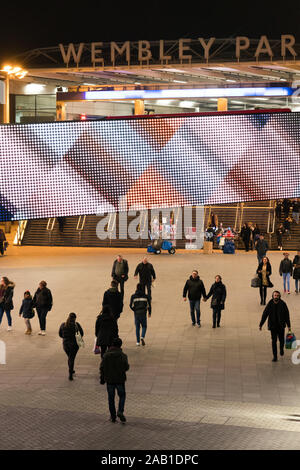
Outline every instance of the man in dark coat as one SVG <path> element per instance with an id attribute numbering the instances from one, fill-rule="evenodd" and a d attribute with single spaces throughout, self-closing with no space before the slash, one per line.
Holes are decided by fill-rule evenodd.
<path id="1" fill-rule="evenodd" d="M 247 252 L 249 251 L 249 245 L 251 233 L 251 230 L 247 223 L 244 223 L 244 224 L 241 231 L 240 235 L 244 243 L 246 253 Z"/>
<path id="2" fill-rule="evenodd" d="M 116 338 L 107 352 L 103 356 L 100 366 L 100 383 L 102 384 L 106 383 L 107 387 L 109 406 L 110 413 L 112 422 L 116 422 L 116 417 L 119 417 L 120 421 L 124 423 L 126 419 L 124 415 L 124 410 L 126 395 L 125 387 L 126 373 L 129 369 L 128 356 L 123 353 L 121 348 L 122 344 L 122 340 L 120 338 Z M 115 389 L 117 391 L 119 398 L 118 412 L 116 412 L 115 403 Z"/>
<path id="3" fill-rule="evenodd" d="M 145 336 L 147 328 L 147 311 L 150 318 L 151 316 L 151 302 L 149 296 L 145 294 L 143 286 L 141 284 L 137 284 L 136 292 L 131 296 L 130 305 L 131 310 L 134 312 L 135 316 L 136 335 L 137 341 L 137 346 L 139 346 L 141 340 L 142 346 L 145 346 Z M 142 326 L 142 333 L 140 337 L 140 329 Z"/>
<path id="4" fill-rule="evenodd" d="M 195 314 L 196 310 L 197 323 L 198 327 L 201 327 L 200 318 L 200 304 L 201 296 L 206 299 L 206 291 L 203 282 L 200 278 L 197 270 L 193 270 L 192 274 L 185 284 L 183 292 L 183 298 L 185 302 L 187 300 L 186 296 L 188 292 L 188 296 L 190 305 L 190 313 L 193 327 L 196 323 Z"/>
<path id="5" fill-rule="evenodd" d="M 97 318 L 95 326 L 96 345 L 101 348 L 101 356 L 102 358 L 107 349 L 111 346 L 114 339 L 118 337 L 118 327 L 117 322 L 114 317 L 109 306 L 110 305 L 104 305 L 101 314 Z"/>
<path id="6" fill-rule="evenodd" d="M 272 295 L 272 299 L 268 303 L 263 312 L 259 328 L 261 330 L 264 323 L 268 318 L 268 328 L 270 331 L 272 340 L 273 362 L 277 362 L 277 339 L 279 339 L 280 347 L 280 355 L 283 356 L 284 354 L 284 347 L 285 327 L 287 326 L 291 332 L 291 327 L 288 307 L 285 302 L 281 300 L 281 296 L 279 291 L 274 291 Z"/>
<path id="7" fill-rule="evenodd" d="M 139 274 L 139 277 L 140 283 L 143 287 L 145 293 L 145 289 L 147 286 L 147 294 L 151 302 L 151 289 L 152 283 L 156 278 L 156 274 L 154 270 L 153 266 L 150 262 L 149 264 L 147 257 L 144 257 L 141 263 L 138 264 L 136 268 L 134 276 L 136 279 Z"/>
<path id="8" fill-rule="evenodd" d="M 268 244 L 264 238 L 264 235 L 260 233 L 259 238 L 255 244 L 255 246 L 257 253 L 258 264 L 260 264 L 263 258 L 264 257 L 266 256 L 268 249 L 269 249 Z"/>
<path id="9" fill-rule="evenodd" d="M 4 244 L 6 241 L 6 237 L 4 232 L 1 228 L 0 231 L 0 252 L 3 257 L 4 255 Z"/>
<path id="10" fill-rule="evenodd" d="M 33 298 L 33 307 L 36 308 L 39 320 L 40 326 L 40 330 L 39 335 L 45 336 L 46 326 L 46 317 L 48 312 L 52 309 L 53 301 L 51 291 L 46 287 L 47 285 L 46 281 L 41 281 L 37 290 Z"/>
<path id="11" fill-rule="evenodd" d="M 128 276 L 129 268 L 127 260 L 123 259 L 122 255 L 118 255 L 116 260 L 115 260 L 113 264 L 111 276 L 112 276 L 113 280 L 117 281 L 118 284 L 120 284 L 120 291 L 122 295 L 122 298 L 124 298 L 124 283 L 128 280 Z"/>
<path id="12" fill-rule="evenodd" d="M 111 309 L 113 315 L 116 320 L 118 320 L 123 309 L 123 299 L 122 295 L 118 290 L 118 285 L 117 281 L 112 281 L 111 283 L 111 287 L 104 293 L 102 305 L 109 305 Z"/>

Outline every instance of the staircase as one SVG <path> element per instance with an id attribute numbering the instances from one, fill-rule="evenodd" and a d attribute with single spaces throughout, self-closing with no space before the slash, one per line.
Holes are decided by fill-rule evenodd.
<path id="1" fill-rule="evenodd" d="M 294 220 L 291 224 L 291 240 L 288 239 L 288 235 L 284 234 L 282 240 L 283 251 L 296 251 L 300 250 L 300 221 L 297 225 Z M 270 249 L 274 250 L 278 249 L 276 233 L 272 234 L 271 246 L 270 244 Z M 275 231 L 279 227 L 280 223 L 283 223 L 285 219 L 283 215 L 280 220 L 276 219 Z M 290 217 L 291 215 L 291 210 L 290 212 Z"/>

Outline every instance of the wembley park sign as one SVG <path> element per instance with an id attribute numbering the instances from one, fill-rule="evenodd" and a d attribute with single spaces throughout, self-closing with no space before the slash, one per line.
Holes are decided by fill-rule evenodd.
<path id="1" fill-rule="evenodd" d="M 294 34 L 282 34 L 280 40 L 271 40 L 263 34 L 259 39 L 251 39 L 245 36 L 239 36 L 235 38 L 223 39 L 218 39 L 214 37 L 206 38 L 201 37 L 194 39 L 182 38 L 174 41 L 166 40 L 150 41 L 146 40 L 117 42 L 96 42 L 75 44 L 71 42 L 67 45 L 59 44 L 59 48 L 63 61 L 68 67 L 74 64 L 78 67 L 82 65 L 100 67 L 115 65 L 139 65 L 160 64 L 204 62 L 220 60 L 221 56 L 225 60 L 249 61 L 254 60 L 288 60 L 295 59 L 300 53 L 300 45 L 296 43 Z"/>

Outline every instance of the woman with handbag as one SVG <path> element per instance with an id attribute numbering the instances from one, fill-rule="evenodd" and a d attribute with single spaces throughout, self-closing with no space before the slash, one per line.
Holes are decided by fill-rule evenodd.
<path id="1" fill-rule="evenodd" d="M 258 275 L 261 282 L 260 283 L 260 291 L 261 305 L 266 305 L 266 301 L 267 289 L 269 287 L 273 287 L 273 285 L 270 280 L 270 275 L 272 274 L 272 270 L 270 262 L 268 257 L 264 256 L 256 271 Z"/>
<path id="2" fill-rule="evenodd" d="M 300 274 L 300 250 L 298 250 L 297 255 L 294 257 L 293 264 L 294 269 L 293 274 L 293 278 L 295 281 L 295 292 L 298 293 L 299 291 L 299 287 L 298 289 L 299 284 Z"/>
<path id="3" fill-rule="evenodd" d="M 220 327 L 221 311 L 224 310 L 224 306 L 226 297 L 226 286 L 222 283 L 222 279 L 220 275 L 215 275 L 215 283 L 212 285 L 208 294 L 203 301 L 205 301 L 212 297 L 211 303 L 211 307 L 213 311 L 213 324 L 212 328 Z"/>
<path id="4" fill-rule="evenodd" d="M 28 290 L 24 292 L 24 297 L 19 313 L 19 317 L 23 316 L 27 329 L 25 333 L 25 334 L 29 335 L 32 333 L 31 322 L 30 324 L 30 319 L 34 317 L 35 314 L 33 308 L 33 300 L 31 295 L 29 291 Z"/>
<path id="5" fill-rule="evenodd" d="M 69 376 L 69 380 L 73 380 L 73 374 L 75 374 L 74 365 L 75 360 L 79 347 L 78 343 L 82 343 L 75 337 L 77 336 L 83 337 L 84 333 L 80 324 L 76 322 L 76 314 L 72 312 L 69 315 L 66 321 L 60 327 L 59 331 L 59 335 L 63 340 L 63 348 L 68 357 Z"/>

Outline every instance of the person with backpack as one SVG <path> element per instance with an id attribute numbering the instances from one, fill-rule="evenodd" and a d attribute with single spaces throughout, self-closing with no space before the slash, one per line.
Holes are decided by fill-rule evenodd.
<path id="1" fill-rule="evenodd" d="M 131 296 L 129 307 L 133 311 L 135 316 L 136 336 L 136 341 L 137 339 L 136 345 L 139 346 L 141 341 L 142 346 L 145 346 L 145 337 L 147 329 L 147 310 L 150 319 L 152 311 L 151 307 L 151 303 L 149 295 L 145 294 L 144 290 L 143 285 L 139 283 L 136 288 L 136 292 Z M 140 331 L 142 327 L 142 333 Z"/>
<path id="2" fill-rule="evenodd" d="M 111 346 L 113 339 L 118 337 L 118 325 L 109 305 L 104 305 L 101 312 L 98 316 L 96 320 L 95 328 L 96 344 L 97 347 L 100 347 L 101 353 L 102 358 L 107 349 Z"/>
<path id="3" fill-rule="evenodd" d="M 79 332 L 82 338 L 84 334 L 83 330 L 80 324 L 76 321 L 77 315 L 72 311 L 67 318 L 66 322 L 62 323 L 59 330 L 59 335 L 63 340 L 63 348 L 68 358 L 69 380 L 72 381 L 75 373 L 74 366 L 76 356 L 79 349 L 76 338 L 76 334 Z"/>
<path id="4" fill-rule="evenodd" d="M 26 328 L 25 334 L 30 335 L 31 335 L 32 331 L 32 329 L 30 321 L 34 316 L 35 314 L 33 308 L 33 300 L 29 290 L 28 292 L 28 290 L 24 292 L 24 298 L 21 305 L 19 313 L 19 317 L 23 316 L 25 323 L 27 330 Z"/>
<path id="5" fill-rule="evenodd" d="M 113 341 L 111 346 L 107 352 L 103 356 L 100 366 L 100 384 L 107 384 L 108 399 L 110 415 L 110 421 L 115 423 L 116 421 L 117 416 L 123 424 L 126 422 L 126 417 L 124 416 L 124 412 L 126 396 L 125 384 L 126 378 L 126 373 L 129 369 L 128 357 L 123 352 L 121 348 L 122 344 L 122 340 L 116 337 Z M 119 397 L 118 412 L 116 412 L 115 401 L 115 391 L 117 391 Z"/>
<path id="6" fill-rule="evenodd" d="M 284 277 L 283 278 L 284 293 L 286 293 L 290 294 L 290 277 L 292 276 L 293 272 L 293 264 L 291 260 L 289 258 L 289 253 L 283 253 L 284 257 L 280 264 L 279 271 L 280 276 Z"/>
<path id="7" fill-rule="evenodd" d="M 118 282 L 114 280 L 112 281 L 111 282 L 111 286 L 104 294 L 102 304 L 103 306 L 108 305 L 110 306 L 111 310 L 112 313 L 115 319 L 118 320 L 123 309 L 123 297 L 122 293 L 118 291 Z"/>

